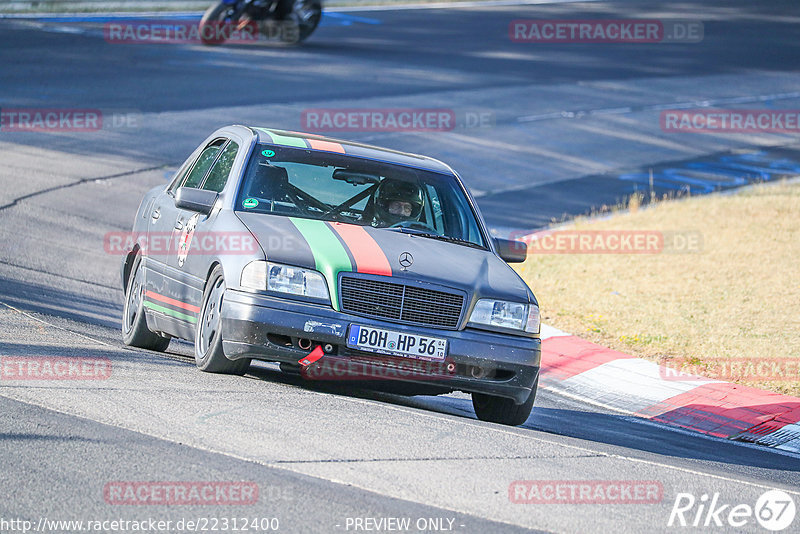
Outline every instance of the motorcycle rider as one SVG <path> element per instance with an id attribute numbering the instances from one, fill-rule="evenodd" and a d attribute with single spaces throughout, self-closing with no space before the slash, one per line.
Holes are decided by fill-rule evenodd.
<path id="1" fill-rule="evenodd" d="M 243 32 L 236 37 L 245 41 L 258 40 L 261 34 L 268 40 L 276 40 L 287 43 L 296 44 L 307 38 L 315 29 L 319 23 L 322 11 L 321 0 L 221 0 L 219 3 L 208 8 L 201 19 L 199 26 L 201 42 L 208 45 L 219 45 L 232 38 L 235 32 Z"/>

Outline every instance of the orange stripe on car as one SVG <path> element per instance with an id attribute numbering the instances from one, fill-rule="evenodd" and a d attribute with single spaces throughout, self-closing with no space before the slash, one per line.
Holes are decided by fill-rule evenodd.
<path id="1" fill-rule="evenodd" d="M 187 310 L 196 313 L 200 313 L 200 307 L 196 306 L 173 299 L 156 293 L 149 290 L 145 292 L 145 297 L 168 304 L 172 306 Z"/>
<path id="2" fill-rule="evenodd" d="M 345 151 L 342 145 L 338 143 L 307 138 L 306 140 L 309 144 L 312 149 L 340 153 L 344 155 Z"/>
<path id="3" fill-rule="evenodd" d="M 356 264 L 356 271 L 360 273 L 377 275 L 392 276 L 392 270 L 387 257 L 376 241 L 372 238 L 362 226 L 334 222 L 329 224 L 346 244 Z"/>

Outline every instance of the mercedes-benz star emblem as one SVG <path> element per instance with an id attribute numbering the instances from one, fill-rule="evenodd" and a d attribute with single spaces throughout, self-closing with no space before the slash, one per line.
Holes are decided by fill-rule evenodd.
<path id="1" fill-rule="evenodd" d="M 399 257 L 399 263 L 404 270 L 411 266 L 413 263 L 413 256 L 407 252 L 403 252 Z"/>

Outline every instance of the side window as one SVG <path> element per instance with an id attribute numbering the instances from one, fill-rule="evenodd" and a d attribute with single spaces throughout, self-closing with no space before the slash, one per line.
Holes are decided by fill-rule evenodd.
<path id="1" fill-rule="evenodd" d="M 220 155 L 201 189 L 219 192 L 223 190 L 227 181 L 239 148 L 238 144 L 231 140 Z"/>
<path id="2" fill-rule="evenodd" d="M 192 161 L 185 162 L 179 170 L 176 175 L 173 179 L 169 188 L 169 193 L 174 195 L 178 188 L 180 187 L 189 171 L 190 171 L 195 160 L 190 160 Z"/>
<path id="3" fill-rule="evenodd" d="M 425 206 L 426 216 L 426 221 L 437 230 L 444 233 L 445 229 L 442 212 L 441 202 L 436 189 L 433 185 L 426 185 L 428 203 L 427 201 Z"/>
<path id="4" fill-rule="evenodd" d="M 214 141 L 202 151 L 196 162 L 184 181 L 180 186 L 187 187 L 197 188 L 201 183 L 207 172 L 213 163 L 216 156 L 225 141 L 221 139 Z"/>

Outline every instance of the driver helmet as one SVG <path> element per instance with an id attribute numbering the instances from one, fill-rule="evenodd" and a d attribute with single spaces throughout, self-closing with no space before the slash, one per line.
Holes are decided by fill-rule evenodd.
<path id="1" fill-rule="evenodd" d="M 424 198 L 422 190 L 417 183 L 386 178 L 379 185 L 374 194 L 374 201 L 375 217 L 377 222 L 390 226 L 405 221 L 419 221 L 424 205 Z"/>

